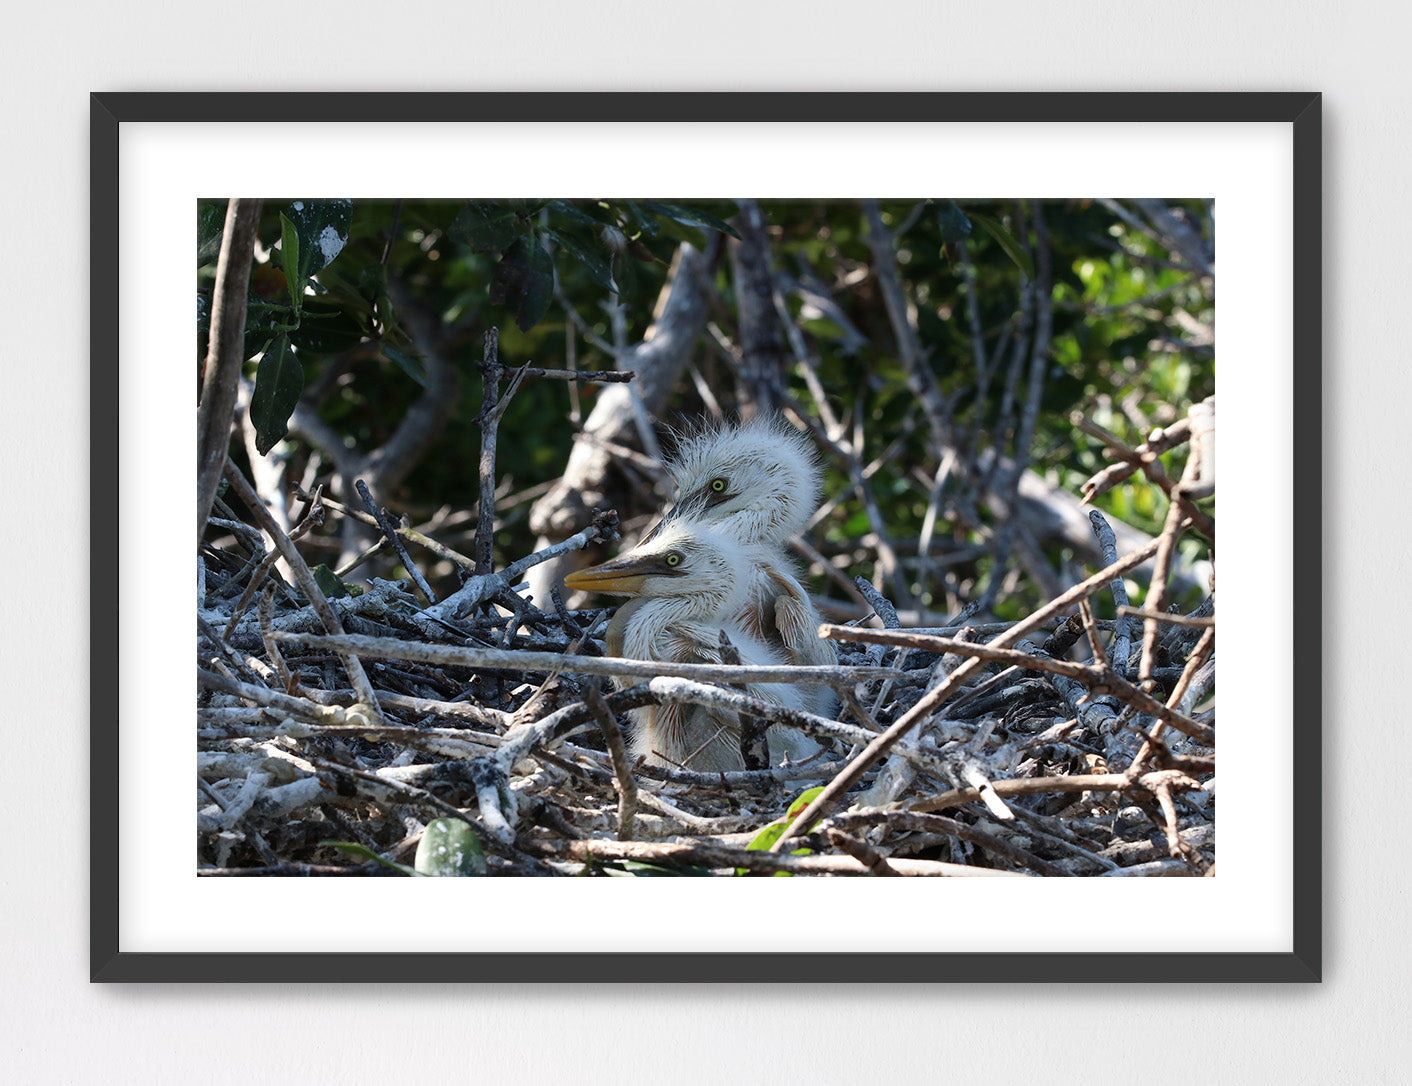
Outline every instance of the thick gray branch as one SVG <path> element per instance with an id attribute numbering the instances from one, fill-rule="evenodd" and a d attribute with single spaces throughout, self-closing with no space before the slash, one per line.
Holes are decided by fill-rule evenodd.
<path id="1" fill-rule="evenodd" d="M 228 206 L 217 268 L 203 386 L 198 415 L 198 541 L 202 536 L 227 458 L 231 424 L 244 357 L 244 334 L 251 264 L 261 205 L 258 199 L 231 199 Z"/>

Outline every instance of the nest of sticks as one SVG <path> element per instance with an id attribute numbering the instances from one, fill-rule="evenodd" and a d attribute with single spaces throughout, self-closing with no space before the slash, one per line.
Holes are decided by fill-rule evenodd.
<path id="1" fill-rule="evenodd" d="M 811 669 L 839 695 L 837 720 L 785 710 L 740 692 L 761 669 L 610 660 L 602 638 L 611 609 L 537 609 L 514 591 L 528 567 L 569 550 L 617 539 L 616 515 L 605 511 L 579 535 L 497 571 L 472 574 L 455 594 L 435 601 L 411 552 L 419 549 L 476 569 L 475 563 L 399 524 L 369 501 L 364 512 L 311 496 L 295 530 L 285 533 L 235 466 L 212 523 L 229 533 L 204 548 L 198 624 L 198 869 L 202 876 L 408 874 L 428 826 L 445 819 L 474 831 L 488 875 L 696 875 L 1197 876 L 1214 874 L 1214 597 L 1189 616 L 1161 610 L 1178 537 L 1194 527 L 1214 539 L 1214 526 L 1194 500 L 1211 492 L 1208 458 L 1192 453 L 1180 482 L 1163 476 L 1157 454 L 1192 437 L 1187 420 L 1136 450 L 1109 439 L 1115 464 L 1084 488 L 1088 499 L 1132 472 L 1145 471 L 1172 499 L 1167 527 L 1146 549 L 1119 556 L 1101 514 L 1090 515 L 1108 564 L 1017 623 L 972 622 L 964 612 L 948 626 L 904 631 L 886 597 L 859 580 L 881 626 L 825 625 L 840 652 L 837 667 Z M 742 716 L 745 770 L 710 774 L 629 762 L 621 729 L 627 709 L 672 700 L 725 706 Z M 308 568 L 298 538 L 329 516 L 354 516 L 378 527 L 412 577 L 404 581 L 370 580 L 356 596 Z M 799 729 L 821 742 L 824 753 L 799 764 L 764 765 L 758 735 L 774 721 Z M 1122 577 L 1146 562 L 1153 572 L 1146 610 L 1128 608 Z M 1117 618 L 1097 621 L 1090 600 L 1111 593 Z M 281 558 L 294 584 L 270 574 Z"/>

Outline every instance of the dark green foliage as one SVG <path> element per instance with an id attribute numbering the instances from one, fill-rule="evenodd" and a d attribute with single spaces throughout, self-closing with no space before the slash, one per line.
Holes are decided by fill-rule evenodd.
<path id="1" fill-rule="evenodd" d="M 553 260 L 538 242 L 537 236 L 532 232 L 526 236 L 517 238 L 502 255 L 489 285 L 489 301 L 496 306 L 505 305 L 508 299 L 513 300 L 516 324 L 523 331 L 527 331 L 539 322 L 548 310 L 553 293 Z"/>
<path id="2" fill-rule="evenodd" d="M 501 253 L 511 245 L 529 222 L 520 222 L 520 216 L 507 206 L 491 203 L 471 201 L 459 212 L 446 231 L 450 237 L 464 243 L 474 252 Z"/>
<path id="3" fill-rule="evenodd" d="M 736 206 L 726 201 L 520 199 L 461 201 L 267 201 L 260 226 L 261 259 L 252 274 L 245 347 L 257 388 L 259 445 L 270 450 L 281 438 L 301 389 L 320 420 L 355 450 L 378 450 L 430 385 L 430 369 L 409 329 L 414 307 L 443 330 L 442 349 L 461 379 L 450 420 L 393 496 L 406 510 L 469 509 L 477 498 L 481 336 L 498 327 L 503 364 L 566 368 L 570 336 L 580 369 L 612 368 L 618 363 L 600 345 L 641 340 L 679 242 L 704 246 L 712 231 L 729 235 Z M 1214 351 L 1190 331 L 1214 323 L 1212 284 L 1196 277 L 1158 243 L 1094 200 L 1048 201 L 1041 206 L 1052 296 L 1050 340 L 1040 364 L 1039 410 L 1029 448 L 1018 448 L 1020 418 L 1029 393 L 1039 235 L 1032 201 L 940 200 L 885 201 L 881 207 L 924 351 L 964 452 L 1019 456 L 1069 494 L 1107 461 L 1098 442 L 1074 428 L 1069 416 L 1079 410 L 1133 445 L 1214 390 Z M 893 539 L 916 541 L 927 513 L 936 460 L 880 294 L 865 218 L 857 201 L 769 201 L 761 203 L 781 292 L 835 415 L 866 436 L 862 457 Z M 513 493 L 558 477 L 573 441 L 570 388 L 562 382 L 525 382 L 498 426 L 500 485 Z M 828 458 L 825 495 L 845 497 L 812 537 L 846 576 L 875 574 L 870 521 L 838 459 Z M 927 572 L 904 550 L 902 560 L 918 603 L 939 610 L 983 586 L 991 572 L 983 559 Z M 953 480 L 940 496 L 933 553 L 966 547 L 999 525 L 993 510 L 952 505 L 966 490 Z M 212 279 L 225 202 L 198 206 L 198 358 L 205 355 Z M 1167 502 L 1139 477 L 1099 498 L 1098 508 L 1150 533 L 1160 529 Z M 739 405 L 736 374 L 711 337 L 703 337 L 693 363 L 728 412 Z M 739 344 L 730 260 L 715 263 L 712 317 L 724 341 Z M 523 505 L 506 507 L 495 540 L 500 560 L 519 558 L 533 547 Z M 685 381 L 662 416 L 668 424 L 699 416 L 706 407 Z M 790 368 L 785 390 L 817 418 L 810 388 L 797 368 Z M 1209 230 L 1204 201 L 1174 204 Z M 590 411 L 599 389 L 584 384 L 577 393 L 581 412 Z M 313 453 L 295 445 L 295 478 Z M 1045 556 L 1057 567 L 1070 556 L 1053 547 Z M 1180 473 L 1181 455 L 1167 457 L 1169 473 Z"/>
<path id="4" fill-rule="evenodd" d="M 989 216 L 972 211 L 970 218 L 995 240 L 1005 253 L 1028 278 L 1033 279 L 1035 274 L 1034 261 L 1019 240 L 999 222 Z"/>
<path id="5" fill-rule="evenodd" d="M 972 223 L 956 202 L 952 200 L 939 201 L 936 214 L 939 231 L 944 243 L 957 242 L 965 239 L 972 233 Z"/>

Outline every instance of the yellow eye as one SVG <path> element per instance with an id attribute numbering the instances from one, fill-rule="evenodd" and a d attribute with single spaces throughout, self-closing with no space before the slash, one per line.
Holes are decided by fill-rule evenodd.
<path id="1" fill-rule="evenodd" d="M 710 480 L 709 489 L 714 493 L 723 493 L 727 485 L 727 481 L 723 476 Z"/>
<path id="2" fill-rule="evenodd" d="M 664 560 L 667 566 L 675 568 L 680 565 L 683 556 L 677 552 L 670 552 L 665 555 Z"/>

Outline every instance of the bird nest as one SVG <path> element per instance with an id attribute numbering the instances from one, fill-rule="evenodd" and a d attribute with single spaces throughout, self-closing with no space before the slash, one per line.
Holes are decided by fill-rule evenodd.
<path id="1" fill-rule="evenodd" d="M 198 856 L 201 875 L 392 875 L 418 873 L 517 875 L 846 875 L 1049 876 L 1214 874 L 1214 628 L 1210 599 L 1193 615 L 1132 611 L 1120 597 L 1114 621 L 1095 620 L 1089 600 L 1121 589 L 1122 574 L 1161 551 L 1162 542 L 1120 558 L 1109 541 L 1109 564 L 1018 623 L 975 623 L 963 614 L 948 626 L 903 631 L 887 599 L 860 581 L 877 621 L 822 628 L 838 647 L 838 665 L 808 670 L 838 695 L 832 718 L 781 708 L 746 691 L 761 672 L 732 665 L 671 665 L 606 658 L 603 634 L 612 609 L 535 608 L 514 591 L 526 568 L 567 551 L 616 539 L 615 517 L 604 513 L 579 535 L 504 568 L 471 576 L 457 593 L 435 603 L 405 549 L 406 581 L 372 580 L 354 592 L 322 570 L 311 571 L 300 553 L 299 533 L 324 516 L 356 515 L 314 497 L 300 525 L 286 535 L 234 467 L 226 470 L 231 489 L 217 510 L 231 537 L 206 548 L 198 620 Z M 742 720 L 742 770 L 706 773 L 630 759 L 623 735 L 628 709 L 673 701 L 725 709 Z M 760 734 L 780 723 L 815 738 L 823 751 L 802 763 L 767 764 Z M 389 545 L 439 546 L 378 514 Z M 429 843 L 465 842 L 451 869 L 438 868 Z M 294 586 L 270 573 L 279 559 Z M 266 554 L 258 527 L 276 542 Z"/>

